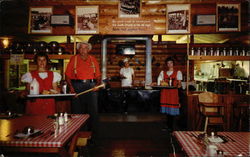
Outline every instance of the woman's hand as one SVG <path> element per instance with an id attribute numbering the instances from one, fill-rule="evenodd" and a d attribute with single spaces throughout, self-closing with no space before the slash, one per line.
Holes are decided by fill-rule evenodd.
<path id="1" fill-rule="evenodd" d="M 22 98 L 26 98 L 29 93 L 29 91 L 28 90 L 24 90 L 20 92 L 19 97 Z"/>

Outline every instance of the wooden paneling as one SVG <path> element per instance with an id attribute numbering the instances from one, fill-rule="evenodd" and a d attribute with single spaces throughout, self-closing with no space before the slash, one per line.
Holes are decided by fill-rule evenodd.
<path id="1" fill-rule="evenodd" d="M 86 5 L 98 5 L 99 7 L 100 34 L 112 34 L 112 32 L 107 32 L 102 28 L 114 18 L 118 18 L 118 1 L 59 1 L 49 0 L 45 1 L 41 1 L 31 0 L 32 1 L 21 2 L 7 1 L 1 3 L 2 7 L 1 16 L 4 22 L 1 26 L 2 29 L 0 31 L 5 34 L 27 34 L 28 18 L 28 10 L 29 6 L 53 6 L 53 14 L 70 14 L 75 20 L 75 6 Z M 187 1 L 189 2 L 182 1 L 163 1 L 155 3 L 155 4 L 144 1 L 142 4 L 141 17 L 148 19 L 153 20 L 153 34 L 166 34 L 166 4 L 176 4 L 191 3 L 191 33 L 216 33 L 216 26 L 194 26 L 195 15 L 200 14 L 216 14 L 216 5 L 217 1 L 201 1 Z M 241 3 L 241 31 L 247 31 L 249 27 L 248 26 L 248 7 L 249 3 L 246 1 L 233 1 L 225 0 L 219 2 L 224 3 Z M 53 35 L 68 35 L 75 34 L 74 26 L 58 26 L 53 28 Z"/>
<path id="2" fill-rule="evenodd" d="M 191 33 L 209 33 L 216 32 L 216 25 L 212 26 L 197 26 L 195 25 L 195 21 L 196 15 L 203 15 L 207 14 L 212 15 L 216 15 L 216 4 L 192 4 L 191 7 L 191 20 L 192 24 L 191 29 Z"/>

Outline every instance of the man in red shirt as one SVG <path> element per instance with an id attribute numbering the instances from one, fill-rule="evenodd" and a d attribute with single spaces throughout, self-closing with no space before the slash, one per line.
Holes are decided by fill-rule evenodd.
<path id="1" fill-rule="evenodd" d="M 93 88 L 101 84 L 101 75 L 99 67 L 99 64 L 94 56 L 88 54 L 92 48 L 91 44 L 84 42 L 80 42 L 82 43 L 77 43 L 77 48 L 78 54 L 75 55 L 71 57 L 70 61 L 67 66 L 66 73 L 65 71 L 66 80 L 67 82 L 71 93 L 80 93 L 91 88 Z M 86 114 L 86 113 L 90 114 L 90 118 L 89 129 L 90 130 L 94 131 L 98 123 L 98 109 L 97 104 L 98 106 L 97 98 L 98 100 L 97 91 L 98 87 L 91 92 L 83 94 L 79 96 L 72 101 L 71 110 L 72 113 L 77 114 Z"/>

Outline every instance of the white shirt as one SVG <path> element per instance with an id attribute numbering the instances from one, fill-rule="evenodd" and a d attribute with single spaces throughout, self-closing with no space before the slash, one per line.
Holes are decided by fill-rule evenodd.
<path id="1" fill-rule="evenodd" d="M 124 67 L 120 69 L 120 74 L 124 76 L 125 78 L 126 76 L 126 79 L 122 79 L 121 84 L 122 87 L 131 87 L 132 85 L 132 75 L 134 75 L 134 71 L 133 68 L 129 67 L 128 68 Z"/>
<path id="2" fill-rule="evenodd" d="M 21 78 L 21 81 L 27 83 L 31 83 L 32 81 L 32 76 L 30 72 L 25 73 Z M 53 83 L 59 82 L 61 79 L 61 75 L 59 73 L 55 72 L 53 72 L 53 77 L 54 75 L 53 79 Z M 48 77 L 48 73 L 46 72 L 40 72 L 38 73 L 40 78 L 44 79 Z"/>
<path id="3" fill-rule="evenodd" d="M 157 85 L 160 85 L 161 82 L 164 78 L 164 71 L 161 71 L 158 77 L 157 81 Z M 182 72 L 181 71 L 177 71 L 177 80 L 182 80 L 183 79 Z M 167 74 L 169 76 L 174 72 L 172 71 L 167 71 L 166 75 Z"/>

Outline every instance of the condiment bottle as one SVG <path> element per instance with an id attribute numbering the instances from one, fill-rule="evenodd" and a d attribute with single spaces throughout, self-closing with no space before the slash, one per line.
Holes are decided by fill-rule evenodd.
<path id="1" fill-rule="evenodd" d="M 59 117 L 59 125 L 63 125 L 64 124 L 64 120 L 63 113 L 61 113 Z"/>
<path id="2" fill-rule="evenodd" d="M 172 78 L 170 78 L 169 82 L 169 86 L 172 86 Z"/>
<path id="3" fill-rule="evenodd" d="M 62 90 L 63 94 L 67 94 L 67 82 L 65 81 L 63 81 L 62 86 Z"/>
<path id="4" fill-rule="evenodd" d="M 68 115 L 65 111 L 64 116 L 64 121 L 67 122 L 68 120 Z"/>
<path id="5" fill-rule="evenodd" d="M 36 79 L 35 77 L 30 84 L 30 95 L 38 95 L 39 93 L 39 84 L 37 80 Z"/>

